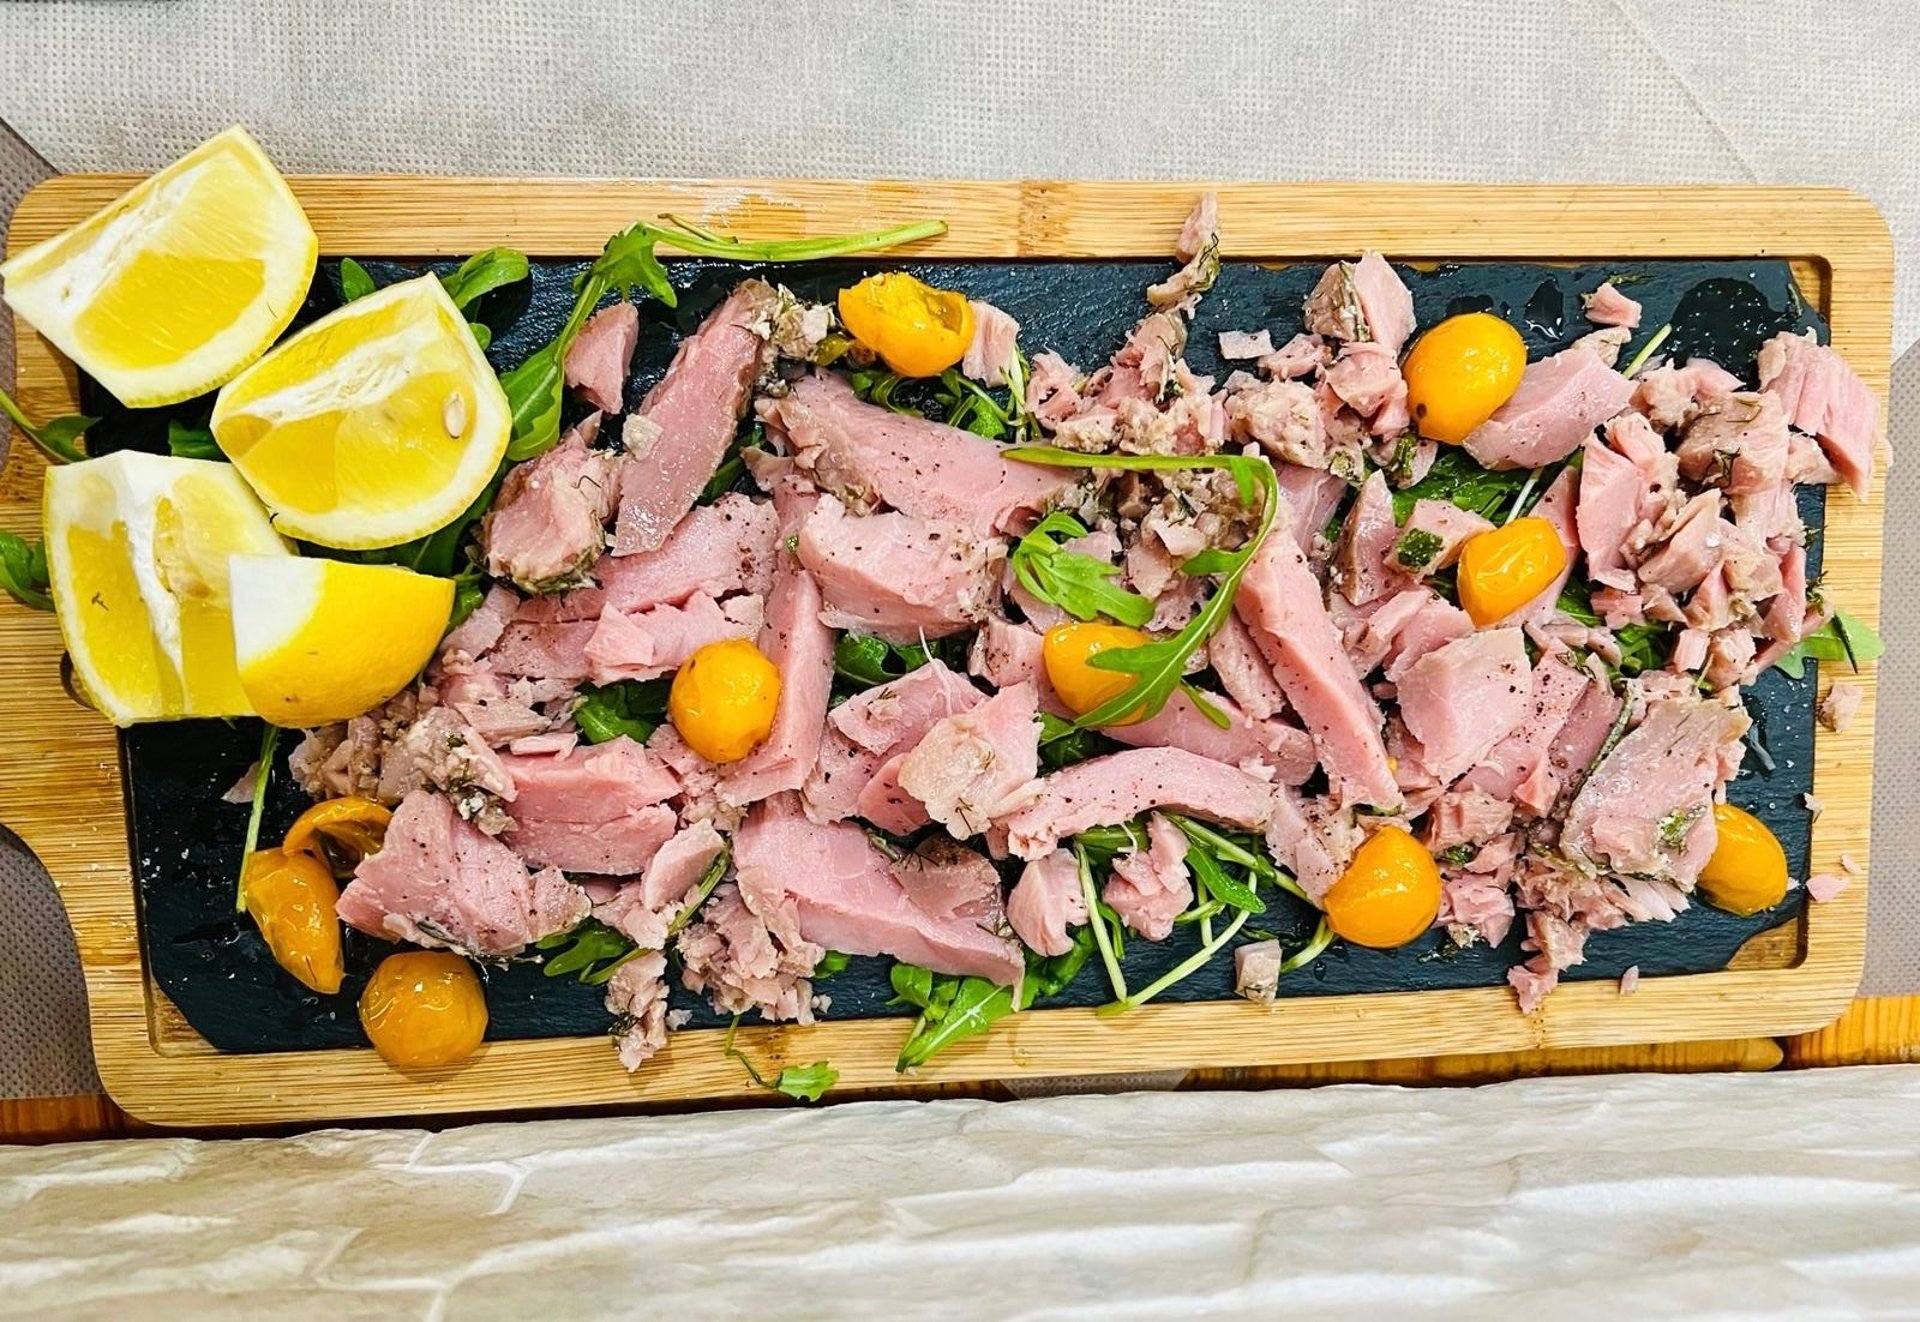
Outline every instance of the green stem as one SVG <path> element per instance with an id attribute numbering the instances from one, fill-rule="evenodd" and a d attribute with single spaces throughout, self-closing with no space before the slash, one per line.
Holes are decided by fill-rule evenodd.
<path id="1" fill-rule="evenodd" d="M 1093 926 L 1095 940 L 1116 996 L 1123 999 L 1128 995 L 1124 976 L 1115 957 L 1105 926 L 1100 914 L 1092 876 L 1091 865 L 1082 847 L 1076 841 L 1075 854 L 1079 864 L 1080 881 L 1089 921 Z"/>
<path id="2" fill-rule="evenodd" d="M 1629 362 L 1622 375 L 1631 379 L 1656 349 L 1665 342 L 1672 332 L 1671 323 L 1661 327 L 1636 354 Z"/>
<path id="3" fill-rule="evenodd" d="M 1203 944 L 1200 950 L 1141 991 L 1097 1008 L 1096 1014 L 1103 1017 L 1113 1017 L 1137 1008 L 1205 966 L 1238 932 L 1251 915 L 1243 909 L 1232 922 L 1214 939 Z"/>
<path id="4" fill-rule="evenodd" d="M 818 260 L 889 248 L 947 233 L 945 221 L 929 220 L 868 233 L 808 239 L 747 241 L 711 234 L 669 216 L 665 218 L 684 228 L 657 230 L 657 240 L 687 253 L 726 260 L 777 262 Z"/>
<path id="5" fill-rule="evenodd" d="M 1283 975 L 1309 964 L 1327 949 L 1335 938 L 1334 933 L 1323 917 L 1316 930 L 1314 937 L 1294 955 L 1285 960 L 1280 967 L 1279 973 Z"/>
<path id="6" fill-rule="evenodd" d="M 678 934 L 695 916 L 724 876 L 730 861 L 730 852 L 723 850 L 708 867 L 699 884 L 694 898 L 668 926 L 666 935 L 669 940 Z"/>
<path id="7" fill-rule="evenodd" d="M 251 812 L 244 839 L 239 879 L 236 884 L 235 911 L 240 912 L 245 909 L 244 884 L 247 860 L 257 847 L 274 757 L 280 735 L 279 727 L 266 723 L 263 731 L 253 789 Z"/>

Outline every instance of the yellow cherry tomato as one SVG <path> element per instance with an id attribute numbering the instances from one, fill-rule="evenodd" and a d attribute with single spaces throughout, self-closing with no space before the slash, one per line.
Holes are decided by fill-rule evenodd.
<path id="1" fill-rule="evenodd" d="M 1043 661 L 1049 680 L 1061 701 L 1077 715 L 1084 715 L 1123 695 L 1140 681 L 1138 675 L 1097 668 L 1090 664 L 1090 659 L 1101 651 L 1139 647 L 1151 641 L 1142 631 L 1122 625 L 1093 622 L 1066 622 L 1048 630 L 1043 639 Z M 1127 725 L 1140 720 L 1143 713 L 1138 709 L 1109 725 Z"/>
<path id="2" fill-rule="evenodd" d="M 1347 869 L 1325 895 L 1323 903 L 1328 923 L 1337 936 L 1355 944 L 1383 949 L 1401 946 L 1430 929 L 1437 915 L 1443 889 L 1437 866 L 1429 852 L 1405 829 L 1390 824 L 1375 832 L 1357 851 Z"/>
<path id="3" fill-rule="evenodd" d="M 359 1000 L 359 1017 L 364 1030 L 382 1059 L 399 1068 L 421 1068 L 446 1065 L 463 1060 L 480 1046 L 488 1021 L 487 1006 L 478 976 L 470 964 L 461 956 L 445 951 L 410 951 L 387 956 L 374 972 Z"/>
<path id="4" fill-rule="evenodd" d="M 855 339 L 875 352 L 892 370 L 906 377 L 934 376 L 959 362 L 973 338 L 974 318 L 968 299 L 962 293 L 932 288 L 906 272 L 886 272 L 871 276 L 839 292 L 837 301 L 842 323 Z"/>
<path id="5" fill-rule="evenodd" d="M 1764 823 L 1750 813 L 1730 804 L 1715 804 L 1713 812 L 1718 835 L 1715 849 L 1699 876 L 1696 889 L 1714 906 L 1743 917 L 1776 905 L 1785 898 L 1788 884 L 1788 864 L 1782 845 Z"/>
<path id="6" fill-rule="evenodd" d="M 264 848 L 248 854 L 243 868 L 242 901 L 278 964 L 306 987 L 326 995 L 339 991 L 344 975 L 343 944 L 336 908 L 340 891 L 328 863 L 312 854 Z"/>
<path id="7" fill-rule="evenodd" d="M 1528 516 L 1471 537 L 1463 543 L 1458 562 L 1457 586 L 1460 604 L 1477 626 L 1485 626 L 1508 616 L 1544 592 L 1567 567 L 1568 553 L 1554 526 L 1544 518 Z"/>
<path id="8" fill-rule="evenodd" d="M 346 796 L 317 803 L 304 812 L 287 831 L 282 848 L 287 854 L 306 853 L 349 874 L 360 859 L 380 850 L 392 814 L 385 806 L 360 796 Z"/>
<path id="9" fill-rule="evenodd" d="M 1489 313 L 1475 312 L 1446 318 L 1421 336 L 1405 359 L 1401 369 L 1408 388 L 1408 406 L 1419 434 L 1438 441 L 1458 444 L 1514 394 L 1526 365 L 1526 348 L 1520 335 L 1509 323 Z"/>
<path id="10" fill-rule="evenodd" d="M 732 638 L 701 647 L 678 670 L 670 688 L 668 710 L 672 724 L 689 746 L 712 763 L 730 763 L 744 758 L 771 733 L 782 685 L 778 669 L 750 640 Z"/>

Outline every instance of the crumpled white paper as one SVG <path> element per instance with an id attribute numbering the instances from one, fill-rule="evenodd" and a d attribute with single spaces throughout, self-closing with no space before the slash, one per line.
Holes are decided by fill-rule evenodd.
<path id="1" fill-rule="evenodd" d="M 1911 1316 L 1920 1291 L 1920 1066 L 1773 1074 L 1540 1079 L 1468 1090 L 1341 1087 L 1313 1091 L 1082 1096 L 1003 1104 L 963 1101 L 484 1125 L 432 1135 L 415 1130 L 328 1131 L 285 1140 L 154 1140 L 0 1151 L 0 1315 L 221 1319 L 502 1317 L 1148 1319 L 1194 1316 L 1363 1317 Z"/>

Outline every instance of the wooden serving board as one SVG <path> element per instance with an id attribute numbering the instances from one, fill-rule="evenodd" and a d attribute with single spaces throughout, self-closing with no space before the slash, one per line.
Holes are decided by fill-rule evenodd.
<path id="1" fill-rule="evenodd" d="M 1198 190 L 1219 192 L 1225 256 L 1287 261 L 1351 255 L 1371 246 L 1401 261 L 1785 257 L 1851 363 L 1884 399 L 1890 356 L 1892 241 L 1883 220 L 1867 201 L 1843 190 L 1759 187 L 1166 184 L 1026 182 L 910 183 L 753 180 L 588 182 L 318 177 L 291 180 L 329 255 L 456 256 L 505 242 L 537 256 L 588 256 L 623 225 L 669 211 L 749 239 L 840 233 L 938 216 L 950 233 L 908 251 L 924 257 L 1165 257 Z M 67 695 L 53 618 L 0 604 L 0 818 L 38 854 L 59 887 L 79 940 L 99 1071 L 114 1100 L 143 1120 L 174 1125 L 265 1124 L 370 1116 L 590 1106 L 669 1105 L 758 1095 L 709 1032 L 686 1032 L 630 1077 L 601 1037 L 493 1042 L 457 1068 L 401 1075 L 368 1050 L 221 1055 L 197 1036 L 146 976 L 140 949 L 115 731 Z M 1858 884 L 1797 922 L 1755 939 L 1725 972 L 1644 980 L 1629 998 L 1609 982 L 1566 983 L 1535 1016 L 1521 1016 L 1505 988 L 1147 1007 L 1116 1021 L 1081 1010 L 1029 1011 L 951 1049 L 910 1077 L 893 1072 L 900 1020 L 742 1029 L 739 1043 L 767 1070 L 828 1057 L 841 1072 L 838 1096 L 1122 1071 L 1273 1065 L 1785 1035 L 1822 1027 L 1844 1010 L 1860 978 L 1867 888 Z M 1869 672 L 1862 714 L 1846 735 L 1817 735 L 1812 867 L 1831 871 L 1842 853 L 1868 865 L 1874 685 Z M 1826 580 L 1832 598 L 1869 622 L 1878 622 L 1883 485 L 1863 503 L 1838 490 L 1827 505 Z M 19 206 L 8 241 L 15 252 L 78 221 L 132 186 L 129 176 L 67 176 L 40 185 Z M 19 401 L 32 417 L 76 411 L 74 370 L 24 325 L 19 340 Z M 37 536 L 42 464 L 23 444 L 0 471 L 0 527 Z"/>

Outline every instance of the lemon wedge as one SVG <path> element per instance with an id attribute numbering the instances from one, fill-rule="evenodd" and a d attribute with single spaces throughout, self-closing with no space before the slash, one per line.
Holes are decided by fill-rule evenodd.
<path id="1" fill-rule="evenodd" d="M 273 513 L 280 530 L 330 548 L 388 547 L 425 535 L 453 521 L 482 491 L 499 466 L 510 437 L 511 415 L 506 396 L 465 321 L 435 276 L 395 284 L 350 304 L 287 339 L 221 390 L 210 423 L 217 441 Z"/>
<path id="2" fill-rule="evenodd" d="M 0 262 L 6 300 L 18 314 L 130 408 L 159 406 L 185 400 L 219 386 L 268 349 L 298 312 L 314 272 L 319 248 L 316 235 L 290 189 L 256 142 L 237 126 L 217 136 L 76 227 Z"/>
<path id="3" fill-rule="evenodd" d="M 246 483 L 226 463 L 123 452 L 49 470 L 45 479 L 43 511 L 51 589 L 63 637 L 80 684 L 98 709 L 118 726 L 148 720 L 253 714 L 234 667 L 228 558 L 235 551 L 287 563 L 294 559 Z"/>
<path id="4" fill-rule="evenodd" d="M 429 661 L 449 621 L 454 589 L 453 580 L 418 574 L 404 568 L 268 555 L 234 554 L 228 563 L 233 599 L 233 645 L 241 686 L 258 713 L 277 726 L 310 727 L 358 716 L 404 689 Z"/>

